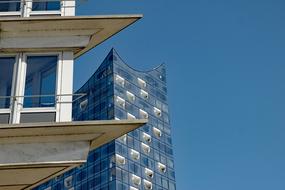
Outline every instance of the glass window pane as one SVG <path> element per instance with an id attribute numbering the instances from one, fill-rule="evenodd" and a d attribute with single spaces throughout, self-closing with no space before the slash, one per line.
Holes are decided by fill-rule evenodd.
<path id="1" fill-rule="evenodd" d="M 0 96 L 11 96 L 11 92 L 13 73 L 13 69 L 15 61 L 15 57 L 0 57 Z M 10 98 L 0 98 L 0 108 L 9 108 L 10 106 Z"/>
<path id="2" fill-rule="evenodd" d="M 32 95 L 37 97 L 25 97 L 24 102 L 24 107 L 51 107 L 55 106 L 55 102 L 56 80 L 56 69 L 58 57 L 56 56 L 27 56 L 27 66 L 25 88 L 25 96 L 30 96 Z"/>
<path id="3" fill-rule="evenodd" d="M 54 1 L 40 2 L 36 1 L 34 2 L 33 3 L 32 10 L 35 11 L 49 11 L 60 10 L 60 1 Z"/>
<path id="4" fill-rule="evenodd" d="M 18 11 L 20 10 L 20 0 L 19 1 L 19 2 L 15 2 L 15 0 L 0 0 L 0 12 L 5 12 Z M 8 2 L 8 1 L 12 1 L 13 2 Z"/>

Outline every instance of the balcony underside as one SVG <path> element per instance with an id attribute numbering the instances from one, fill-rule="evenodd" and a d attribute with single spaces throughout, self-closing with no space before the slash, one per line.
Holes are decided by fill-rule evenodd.
<path id="1" fill-rule="evenodd" d="M 133 130 L 146 123 L 146 120 L 136 120 L 132 121 L 98 121 L 78 122 L 56 123 L 23 124 L 15 125 L 0 125 L 0 190 L 11 190 L 30 189 L 75 167 L 86 162 L 89 151 L 98 147 Z"/>
<path id="2" fill-rule="evenodd" d="M 48 16 L 21 18 L 0 18 L 0 53 L 32 52 L 59 51 L 73 51 L 75 56 L 78 57 L 88 51 L 133 23 L 142 17 L 141 15 L 113 15 L 109 16 L 80 16 L 70 17 Z"/>

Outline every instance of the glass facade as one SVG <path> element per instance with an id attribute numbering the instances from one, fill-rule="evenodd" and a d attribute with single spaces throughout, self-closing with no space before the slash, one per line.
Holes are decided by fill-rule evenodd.
<path id="1" fill-rule="evenodd" d="M 124 63 L 115 50 L 112 50 L 92 77 L 75 93 L 86 93 L 87 95 L 74 103 L 73 108 L 73 121 L 84 120 L 134 119 L 147 118 L 149 121 L 146 125 L 92 151 L 89 154 L 87 163 L 60 176 L 40 186 L 36 190 L 117 190 L 176 190 L 171 132 L 167 100 L 167 93 L 165 68 L 163 65 L 153 70 L 145 72 L 136 71 Z"/>
<path id="2" fill-rule="evenodd" d="M 20 11 L 20 4 L 21 4 L 19 0 L 18 2 L 14 0 L 0 0 L 0 12 L 11 12 Z M 9 2 L 10 1 L 12 2 Z"/>

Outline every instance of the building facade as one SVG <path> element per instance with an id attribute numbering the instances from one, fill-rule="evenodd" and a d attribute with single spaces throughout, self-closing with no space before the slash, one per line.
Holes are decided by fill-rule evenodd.
<path id="1" fill-rule="evenodd" d="M 147 120 L 139 120 L 78 121 L 72 121 L 72 107 L 74 100 L 82 95 L 73 93 L 73 70 L 74 60 L 140 19 L 143 15 L 109 15 L 75 16 L 75 0 L 0 0 L 0 137 L 0 189 L 21 190 L 30 190 L 80 165 L 86 163 L 89 152 L 145 124 Z"/>
<path id="2" fill-rule="evenodd" d="M 59 190 L 64 189 L 73 190 L 136 190 L 140 189 L 145 190 L 175 190 L 176 188 L 170 124 L 167 100 L 167 95 L 165 67 L 166 66 L 162 65 L 152 70 L 144 72 L 138 71 L 128 66 L 120 57 L 113 48 L 98 69 L 93 75 L 76 93 L 86 93 L 87 96 L 75 101 L 73 107 L 73 121 L 98 120 L 148 119 L 150 121 L 146 125 L 127 134 L 89 153 L 88 159 L 87 163 L 57 178 L 52 180 L 37 188 L 37 190 Z"/>

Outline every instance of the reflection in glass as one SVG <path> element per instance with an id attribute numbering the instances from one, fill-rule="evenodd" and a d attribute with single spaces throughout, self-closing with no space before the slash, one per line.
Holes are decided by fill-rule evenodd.
<path id="1" fill-rule="evenodd" d="M 20 0 L 19 1 L 19 2 L 15 2 L 15 0 L 0 0 L 0 12 L 7 12 L 18 11 L 20 10 Z M 9 2 L 10 1 L 12 2 Z"/>
<path id="2" fill-rule="evenodd" d="M 32 10 L 35 11 L 53 11 L 60 10 L 60 1 L 50 1 L 40 2 L 36 1 L 34 2 L 33 3 Z"/>
<path id="3" fill-rule="evenodd" d="M 13 73 L 13 69 L 15 61 L 15 57 L 0 57 L 0 96 L 11 96 L 11 92 Z M 10 106 L 10 98 L 6 98 L 2 97 L 4 98 L 0 98 L 0 108 L 9 108 Z"/>
<path id="4" fill-rule="evenodd" d="M 57 56 L 27 56 L 27 67 L 25 87 L 25 96 L 36 96 L 34 97 L 25 97 L 24 102 L 24 107 L 53 107 L 55 104 L 56 77 Z"/>

